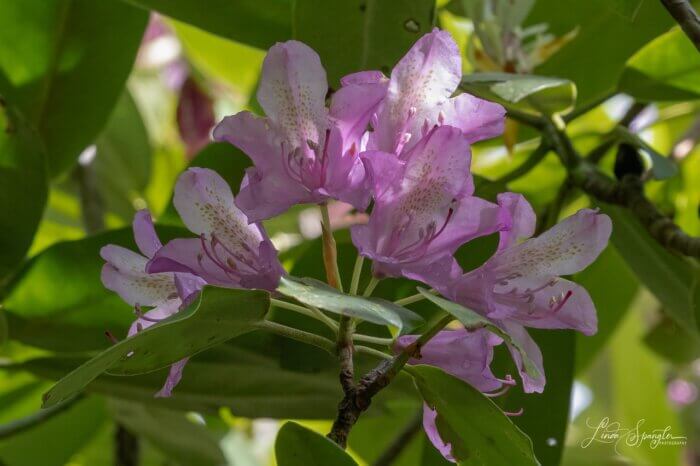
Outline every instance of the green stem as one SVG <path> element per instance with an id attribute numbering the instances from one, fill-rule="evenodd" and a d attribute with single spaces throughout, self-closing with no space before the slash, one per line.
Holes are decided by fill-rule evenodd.
<path id="1" fill-rule="evenodd" d="M 372 277 L 369 283 L 365 289 L 363 293 L 363 297 L 368 297 L 372 294 L 379 282 L 380 281 L 376 277 Z"/>
<path id="2" fill-rule="evenodd" d="M 355 346 L 355 350 L 360 353 L 363 353 L 374 356 L 381 359 L 388 360 L 392 359 L 392 356 L 388 354 L 373 348 L 359 345 Z"/>
<path id="3" fill-rule="evenodd" d="M 426 299 L 424 295 L 420 293 L 416 293 L 416 294 L 403 298 L 394 301 L 394 304 L 401 306 L 409 305 Z M 437 292 L 434 288 L 427 291 L 430 293 L 437 294 Z"/>
<path id="4" fill-rule="evenodd" d="M 332 232 L 327 203 L 323 203 L 319 205 L 322 216 L 322 228 L 323 256 L 324 264 L 328 283 L 335 288 L 342 292 L 343 290 L 337 259 L 337 252 L 336 243 Z"/>
<path id="5" fill-rule="evenodd" d="M 338 325 L 335 321 L 324 314 L 319 309 L 297 305 L 292 303 L 272 298 L 271 303 L 273 306 L 293 311 L 309 317 L 313 318 L 322 322 L 335 332 L 338 330 Z"/>
<path id="6" fill-rule="evenodd" d="M 305 343 L 318 347 L 332 354 L 335 349 L 335 345 L 331 340 L 315 334 L 274 322 L 265 320 L 254 324 L 256 328 Z"/>
<path id="7" fill-rule="evenodd" d="M 390 346 L 394 340 L 390 338 L 384 338 L 361 334 L 353 334 L 353 341 L 361 341 L 381 345 L 386 346 Z"/>
<path id="8" fill-rule="evenodd" d="M 364 257 L 362 255 L 358 254 L 354 267 L 351 282 L 350 291 L 349 291 L 351 295 L 356 295 L 358 289 L 359 283 L 362 273 L 362 269 L 364 261 Z"/>

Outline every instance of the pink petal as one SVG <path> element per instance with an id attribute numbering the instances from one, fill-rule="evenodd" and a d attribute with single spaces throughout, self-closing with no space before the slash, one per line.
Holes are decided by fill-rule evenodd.
<path id="1" fill-rule="evenodd" d="M 501 105 L 478 98 L 466 93 L 463 93 L 440 106 L 442 123 L 460 128 L 470 143 L 499 136 L 503 133 L 505 121 L 505 110 Z"/>
<path id="2" fill-rule="evenodd" d="M 199 168 L 190 168 L 181 175 L 176 184 L 173 202 L 185 225 L 193 232 L 199 235 L 204 234 L 209 239 L 215 236 L 219 241 L 233 251 L 240 249 L 244 245 L 256 249 L 263 238 L 259 229 L 254 225 L 249 225 L 249 221 L 245 214 L 234 205 L 234 198 L 229 186 L 214 170 Z"/>
<path id="3" fill-rule="evenodd" d="M 328 89 L 326 74 L 321 64 L 318 54 L 306 45 L 297 41 L 287 41 L 273 46 L 264 59 L 261 80 L 257 95 L 260 104 L 268 117 L 294 147 L 306 147 L 308 140 L 320 144 L 324 136 L 327 125 L 327 112 L 325 106 L 325 99 Z"/>
<path id="4" fill-rule="evenodd" d="M 134 217 L 132 226 L 135 240 L 138 247 L 142 254 L 150 259 L 162 245 L 162 244 L 155 230 L 150 212 L 146 209 L 137 212 Z"/>
<path id="5" fill-rule="evenodd" d="M 509 219 L 510 228 L 501 230 L 498 251 L 506 249 L 516 244 L 520 241 L 529 238 L 534 234 L 536 226 L 536 216 L 534 211 L 528 201 L 520 194 L 506 192 L 498 195 L 498 204 L 503 208 Z"/>
<path id="6" fill-rule="evenodd" d="M 183 370 L 189 359 L 190 358 L 185 358 L 171 365 L 169 373 L 163 386 L 154 396 L 157 398 L 170 397 L 174 388 L 178 385 L 182 377 Z"/>
<path id="7" fill-rule="evenodd" d="M 384 74 L 380 71 L 362 71 L 354 73 L 344 76 L 340 81 L 342 86 L 347 86 L 361 84 L 369 84 L 388 83 L 388 80 Z"/>
<path id="8" fill-rule="evenodd" d="M 226 117 L 213 129 L 213 138 L 217 141 L 225 141 L 235 146 L 245 153 L 253 162 L 258 169 L 265 171 L 278 170 L 286 155 L 283 151 L 280 138 L 276 135 L 276 131 L 270 124 L 267 118 L 258 117 L 249 112 L 241 112 L 235 115 Z"/>
<path id="9" fill-rule="evenodd" d="M 544 371 L 542 354 L 537 344 L 528 333 L 524 327 L 514 322 L 505 320 L 498 323 L 508 335 L 512 338 L 514 342 L 518 343 L 531 362 L 539 373 L 536 377 L 526 372 L 522 357 L 519 351 L 509 344 L 509 349 L 519 371 L 523 384 L 523 390 L 527 393 L 543 393 L 546 381 Z"/>
<path id="10" fill-rule="evenodd" d="M 607 245 L 611 233 L 612 225 L 609 217 L 590 209 L 583 209 L 575 214 L 563 220 L 539 236 L 528 240 L 503 251 L 494 258 L 494 264 L 502 276 L 507 269 L 507 275 L 518 274 L 521 278 L 513 279 L 511 285 L 517 285 L 519 289 L 533 289 L 539 286 L 550 277 L 573 274 L 583 269 L 593 262 Z"/>
<path id="11" fill-rule="evenodd" d="M 438 414 L 436 410 L 431 409 L 427 403 L 424 403 L 423 418 L 423 428 L 428 438 L 436 449 L 437 449 L 446 460 L 455 463 L 457 462 L 453 456 L 451 444 L 445 443 L 440 436 L 436 423 Z"/>
<path id="12" fill-rule="evenodd" d="M 403 133 L 410 133 L 412 140 L 407 143 L 406 150 L 419 139 L 425 119 L 432 120 L 437 112 L 437 108 L 447 100 L 458 86 L 462 76 L 461 59 L 458 48 L 449 33 L 435 29 L 432 32 L 421 37 L 393 69 L 385 103 L 379 118 L 379 126 L 370 138 L 371 148 L 396 153 L 397 144 Z"/>
<path id="13" fill-rule="evenodd" d="M 173 299 L 166 301 L 144 314 L 145 318 L 137 318 L 132 324 L 129 329 L 127 336 L 130 337 L 142 330 L 146 329 L 154 325 L 159 321 L 164 320 L 178 312 L 181 306 L 181 301 L 178 299 Z"/>
<path id="14" fill-rule="evenodd" d="M 371 118 L 378 110 L 386 94 L 387 82 L 374 83 L 352 84 L 344 86 L 333 95 L 330 111 L 330 116 L 341 131 L 345 143 L 343 149 L 348 150 L 354 143 L 357 147 L 355 151 L 360 152 L 361 139 L 367 130 Z"/>

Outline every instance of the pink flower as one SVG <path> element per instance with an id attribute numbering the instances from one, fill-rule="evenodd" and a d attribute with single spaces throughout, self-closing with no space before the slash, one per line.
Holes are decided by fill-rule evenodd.
<path id="1" fill-rule="evenodd" d="M 500 135 L 503 131 L 505 111 L 500 105 L 480 99 L 465 93 L 452 97 L 462 78 L 461 57 L 457 46 L 449 33 L 436 29 L 420 38 L 394 68 L 388 80 L 380 71 L 366 71 L 349 75 L 341 80 L 342 88 L 334 95 L 331 113 L 344 133 L 356 138 L 363 134 L 369 122 L 373 130 L 368 135 L 367 149 L 393 153 L 399 155 L 406 153 L 435 125 L 449 125 L 460 129 L 466 141 L 470 143 Z"/>
<path id="2" fill-rule="evenodd" d="M 229 185 L 214 171 L 201 168 L 190 168 L 181 175 L 175 187 L 174 204 L 184 223 L 199 238 L 179 238 L 171 241 L 157 251 L 147 265 L 146 269 L 149 273 L 170 272 L 188 273 L 202 278 L 209 284 L 223 287 L 274 290 L 284 270 L 278 260 L 277 253 L 262 226 L 258 224 L 249 224 L 249 219 L 236 205 Z"/>
<path id="3" fill-rule="evenodd" d="M 257 95 L 259 102 L 267 116 L 262 119 L 246 111 L 227 117 L 213 130 L 214 139 L 231 143 L 247 154 L 253 160 L 254 168 L 249 169 L 236 202 L 252 222 L 272 217 L 299 203 L 318 203 L 331 198 L 347 202 L 362 210 L 370 202 L 364 183 L 364 168 L 359 159 L 361 133 L 345 133 L 329 115 L 325 100 L 328 89 L 326 74 L 316 53 L 302 42 L 293 41 L 277 44 L 270 49 L 264 61 L 261 80 Z"/>
<path id="4" fill-rule="evenodd" d="M 107 245 L 101 249 L 101 257 L 107 261 L 103 267 L 101 276 L 104 286 L 120 295 L 123 300 L 136 308 L 139 316 L 129 329 L 129 337 L 154 324 L 169 317 L 188 305 L 197 295 L 205 283 L 201 278 L 187 273 L 165 273 L 149 274 L 145 271 L 147 262 L 162 246 L 154 228 L 150 214 L 146 209 L 136 213 L 133 223 L 134 238 L 142 255 L 117 245 Z M 171 395 L 173 389 L 180 380 L 187 358 L 173 364 L 163 387 L 156 395 L 166 397 Z M 146 314 L 141 313 L 141 306 L 152 307 Z"/>
<path id="5" fill-rule="evenodd" d="M 502 232 L 497 252 L 484 265 L 446 284 L 437 282 L 431 283 L 447 296 L 487 317 L 503 328 L 514 340 L 522 345 L 542 374 L 540 350 L 523 327 L 554 329 L 574 329 L 591 336 L 597 331 L 597 319 L 594 305 L 587 291 L 577 284 L 559 276 L 577 273 L 592 263 L 607 245 L 612 226 L 609 217 L 594 210 L 584 209 L 565 219 L 539 236 L 531 239 L 535 226 L 535 215 L 531 207 L 521 195 L 507 193 L 499 195 L 499 203 L 510 212 L 513 227 Z M 511 349 L 522 375 L 525 390 L 542 392 L 546 379 L 531 380 L 524 371 L 519 353 Z"/>
<path id="6" fill-rule="evenodd" d="M 469 168 L 470 160 L 469 144 L 459 129 L 447 125 L 433 128 L 399 159 L 394 154 L 378 151 L 363 152 L 363 158 L 370 176 L 374 205 L 368 224 L 351 227 L 352 241 L 361 254 L 372 259 L 374 274 L 380 276 L 404 276 L 430 283 L 444 283 L 462 273 L 453 256 L 458 247 L 476 237 L 489 234 L 506 227 L 500 206 L 472 196 L 474 188 Z"/>

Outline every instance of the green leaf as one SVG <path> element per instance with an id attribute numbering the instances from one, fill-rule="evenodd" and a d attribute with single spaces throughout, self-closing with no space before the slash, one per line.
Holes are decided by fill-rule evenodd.
<path id="1" fill-rule="evenodd" d="M 700 98 L 700 58 L 694 45 L 683 32 L 680 28 L 676 27 L 670 31 L 656 38 L 640 50 L 628 60 L 623 73 L 620 79 L 619 90 L 640 100 L 649 101 L 692 100 Z"/>
<path id="2" fill-rule="evenodd" d="M 340 77 L 353 72 L 369 69 L 378 69 L 388 74 L 395 64 L 423 34 L 430 32 L 433 25 L 435 4 L 434 0 L 402 0 L 391 2 L 359 0 L 296 0 L 294 10 L 293 23 L 294 37 L 315 49 L 319 54 L 328 74 L 330 87 L 337 87 Z"/>
<path id="3" fill-rule="evenodd" d="M 257 322 L 263 318 L 269 307 L 269 294 L 263 291 L 251 290 L 240 290 L 205 287 L 196 301 L 185 309 L 165 320 L 131 337 L 117 343 L 101 353 L 63 378 L 50 390 L 44 395 L 44 407 L 49 407 L 83 390 L 87 384 L 106 371 L 116 375 L 131 375 L 149 372 L 164 367 L 185 357 L 191 356 L 234 337 L 252 330 Z"/>
<path id="4" fill-rule="evenodd" d="M 465 91 L 480 97 L 498 102 L 509 108 L 513 108 L 533 113 L 549 115 L 549 114 L 565 112 L 573 108 L 576 100 L 576 86 L 569 80 L 542 76 L 509 74 L 505 73 L 474 73 L 463 77 L 461 87 Z"/>
<path id="5" fill-rule="evenodd" d="M 656 179 L 660 180 L 669 178 L 675 176 L 678 172 L 678 168 L 677 164 L 657 151 L 637 135 L 631 132 L 628 128 L 622 126 L 618 126 L 614 129 L 616 134 L 620 140 L 629 144 L 642 150 L 642 154 L 647 155 L 647 166 L 650 166 L 651 172 Z"/>
<path id="6" fill-rule="evenodd" d="M 277 464 L 281 466 L 357 466 L 356 462 L 344 451 L 329 439 L 294 422 L 286 422 L 279 431 L 275 444 L 275 452 Z"/>
<path id="7" fill-rule="evenodd" d="M 0 203 L 3 207 L 0 211 L 0 287 L 8 276 L 24 258 L 31 244 L 41 218 L 47 198 L 47 175 L 45 154 L 36 133 L 24 119 L 0 98 Z"/>
<path id="8" fill-rule="evenodd" d="M 546 24 L 549 32 L 559 37 L 577 29 L 575 38 L 535 70 L 538 75 L 555 76 L 573 81 L 577 87 L 579 107 L 585 105 L 615 91 L 626 60 L 640 48 L 661 33 L 666 32 L 673 23 L 672 19 L 659 1 L 644 1 L 631 21 L 610 8 L 610 0 L 592 0 L 567 2 L 564 9 L 560 0 L 538 0 L 527 20 L 527 25 Z"/>
<path id="9" fill-rule="evenodd" d="M 612 243 L 641 282 L 659 299 L 668 315 L 681 326 L 695 333 L 698 331 L 697 319 L 698 305 L 694 296 L 700 273 L 695 265 L 671 253 L 660 246 L 628 211 L 619 207 L 605 205 L 601 208 L 613 219 Z"/>
<path id="10" fill-rule="evenodd" d="M 100 376 L 85 387 L 88 392 L 151 405 L 155 407 L 179 410 L 215 413 L 223 406 L 229 407 L 235 415 L 249 418 L 304 419 L 332 418 L 336 413 L 338 400 L 342 399 L 342 391 L 337 381 L 337 367 L 320 372 L 298 371 L 280 368 L 279 358 L 280 344 L 276 339 L 267 339 L 265 334 L 256 332 L 238 338 L 234 341 L 203 352 L 190 360 L 184 370 L 183 377 L 170 398 L 154 398 L 154 394 L 161 388 L 168 373 L 168 368 L 147 374 L 125 377 L 106 374 Z M 84 363 L 85 359 L 66 357 L 32 359 L 21 364 L 17 369 L 25 370 L 49 380 L 55 380 Z M 265 342 L 266 348 L 262 350 L 240 347 L 237 341 L 249 337 Z"/>
<path id="11" fill-rule="evenodd" d="M 0 91 L 8 101 L 19 108 L 42 136 L 47 152 L 50 175 L 54 177 L 71 167 L 83 149 L 92 143 L 109 116 L 122 91 L 124 83 L 131 69 L 148 17 L 146 12 L 116 1 L 68 0 L 5 0 L 0 7 L 0 76 Z M 97 76 L 96 70 L 104 71 Z"/>
<path id="12" fill-rule="evenodd" d="M 580 334 L 576 334 L 576 374 L 581 374 L 588 368 L 600 351 L 606 344 L 630 308 L 635 297 L 639 290 L 638 280 L 612 245 L 605 249 L 597 259 L 583 271 L 575 275 L 575 281 L 588 291 L 595 305 L 598 318 L 598 331 L 595 335 L 587 336 Z M 615 283 L 615 292 L 611 292 L 611 283 Z"/>
<path id="13" fill-rule="evenodd" d="M 207 0 L 205 4 L 194 2 L 190 0 L 124 0 L 148 10 L 155 10 L 162 14 L 231 40 L 248 44 L 259 48 L 266 49 L 272 46 L 275 42 L 288 40 L 292 35 L 291 19 L 292 11 L 291 0 Z"/>
<path id="14" fill-rule="evenodd" d="M 512 418 L 513 422 L 531 439 L 536 456 L 545 465 L 556 465 L 560 463 L 566 440 L 572 386 L 574 377 L 574 366 L 578 334 L 570 330 L 528 329 L 528 332 L 542 352 L 547 380 L 543 393 L 524 393 L 520 385 L 510 388 L 507 393 L 495 399 L 496 403 L 506 411 L 515 412 L 522 409 L 524 414 Z M 492 367 L 494 373 L 502 374 L 517 371 L 510 356 L 502 353 Z M 498 361 L 505 361 L 503 365 L 498 365 Z"/>
<path id="15" fill-rule="evenodd" d="M 526 373 L 533 378 L 539 378 L 541 375 L 539 371 L 529 358 L 525 350 L 505 332 L 491 321 L 472 310 L 461 305 L 430 293 L 423 289 L 418 287 L 418 291 L 426 298 L 461 322 L 466 328 L 472 330 L 485 328 L 502 338 L 508 345 L 516 349 L 521 355 Z"/>
<path id="16" fill-rule="evenodd" d="M 530 439 L 508 419 L 494 403 L 473 387 L 435 367 L 419 365 L 413 367 L 411 371 L 417 386 L 427 404 L 438 412 L 436 423 L 441 438 L 452 446 L 452 454 L 460 465 L 540 465 L 535 457 Z"/>
<path id="17" fill-rule="evenodd" d="M 412 330 L 423 321 L 420 316 L 407 309 L 380 298 L 366 298 L 344 294 L 320 281 L 310 278 L 282 277 L 277 291 L 286 296 L 297 300 L 301 302 L 333 313 L 355 317 L 380 325 L 391 325 L 398 328 L 400 332 Z"/>
<path id="18" fill-rule="evenodd" d="M 228 463 L 219 445 L 219 439 L 203 425 L 187 419 L 184 413 L 154 407 L 150 403 L 146 404 L 115 400 L 108 400 L 108 406 L 116 421 L 134 434 L 146 439 L 157 448 L 180 464 L 185 464 L 189 466 L 218 466 Z"/>
<path id="19" fill-rule="evenodd" d="M 85 168 L 89 180 L 98 195 L 101 205 L 105 212 L 117 214 L 126 222 L 130 222 L 137 209 L 134 202 L 138 200 L 143 201 L 151 175 L 151 162 L 152 152 L 147 131 L 133 99 L 128 92 L 124 92 L 117 103 L 104 129 L 100 134 L 96 142 L 96 155 L 94 161 Z"/>
<path id="20" fill-rule="evenodd" d="M 104 288 L 100 279 L 100 272 L 104 263 L 99 254 L 100 249 L 107 244 L 115 244 L 136 250 L 131 227 L 110 231 L 83 239 L 55 244 L 30 260 L 8 288 L 3 304 L 7 313 L 10 337 L 24 343 L 55 351 L 82 351 L 106 348 L 109 344 L 102 333 L 107 329 L 119 336 L 124 335 L 128 326 L 134 319 L 132 308 L 121 300 L 118 295 Z M 162 240 L 187 235 L 184 230 L 171 227 L 157 227 Z"/>

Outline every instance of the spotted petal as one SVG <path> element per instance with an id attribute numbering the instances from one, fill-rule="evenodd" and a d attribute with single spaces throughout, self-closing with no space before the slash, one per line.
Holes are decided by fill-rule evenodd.
<path id="1" fill-rule="evenodd" d="M 159 274 L 149 274 L 145 271 L 147 262 L 146 258 L 130 250 L 114 245 L 108 245 L 101 249 L 100 254 L 107 262 L 102 269 L 101 278 L 105 287 L 115 292 L 126 302 L 131 305 L 151 306 L 159 304 L 177 295 L 177 290 L 174 284 L 172 274 L 167 273 Z"/>
<path id="2" fill-rule="evenodd" d="M 134 217 L 132 226 L 135 240 L 138 247 L 142 254 L 147 257 L 152 257 L 159 248 L 163 246 L 155 230 L 150 212 L 145 209 L 137 212 Z"/>
<path id="3" fill-rule="evenodd" d="M 306 45 L 297 41 L 288 41 L 284 43 L 278 43 L 270 49 L 264 60 L 260 84 L 257 94 L 258 100 L 268 117 L 294 147 L 306 147 L 308 140 L 321 145 L 327 125 L 327 111 L 325 107 L 325 98 L 328 90 L 327 79 L 318 54 Z"/>
<path id="4" fill-rule="evenodd" d="M 534 234 L 536 225 L 536 216 L 534 211 L 528 201 L 521 194 L 511 193 L 502 193 L 498 195 L 498 203 L 503 209 L 508 218 L 508 228 L 501 229 L 498 250 L 503 250 L 515 245 L 521 240 L 528 239 Z"/>

